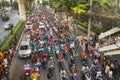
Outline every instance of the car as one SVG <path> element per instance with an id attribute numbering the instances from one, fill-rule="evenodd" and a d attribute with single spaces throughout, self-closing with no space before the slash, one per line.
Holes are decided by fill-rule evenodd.
<path id="1" fill-rule="evenodd" d="M 6 23 L 4 26 L 5 31 L 6 30 L 9 30 L 13 28 L 13 24 L 11 23 Z"/>
<path id="2" fill-rule="evenodd" d="M 45 28 L 45 24 L 42 22 L 39 23 L 39 28 Z"/>
<path id="3" fill-rule="evenodd" d="M 31 29 L 33 27 L 33 23 L 31 22 L 26 22 L 25 27 L 27 30 Z"/>
<path id="4" fill-rule="evenodd" d="M 28 41 L 22 41 L 19 48 L 18 54 L 20 58 L 26 58 L 31 56 L 32 52 L 31 53 L 32 50 L 31 49 L 30 42 Z"/>
<path id="5" fill-rule="evenodd" d="M 8 21 L 9 19 L 9 17 L 7 16 L 3 16 L 2 19 L 2 21 Z"/>

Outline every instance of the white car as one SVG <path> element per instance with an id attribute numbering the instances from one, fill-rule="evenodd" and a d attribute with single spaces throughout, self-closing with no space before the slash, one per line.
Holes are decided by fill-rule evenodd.
<path id="1" fill-rule="evenodd" d="M 45 28 L 45 24 L 41 22 L 39 24 L 39 28 Z"/>
<path id="2" fill-rule="evenodd" d="M 9 30 L 13 28 L 13 24 L 11 23 L 6 23 L 4 26 L 5 31 L 6 30 Z"/>
<path id="3" fill-rule="evenodd" d="M 25 27 L 27 29 L 31 29 L 33 27 L 33 23 L 31 22 L 26 22 Z"/>
<path id="4" fill-rule="evenodd" d="M 18 53 L 20 58 L 25 58 L 30 57 L 30 56 L 32 52 L 30 51 L 32 51 L 30 45 L 29 41 L 22 41 L 20 45 Z"/>

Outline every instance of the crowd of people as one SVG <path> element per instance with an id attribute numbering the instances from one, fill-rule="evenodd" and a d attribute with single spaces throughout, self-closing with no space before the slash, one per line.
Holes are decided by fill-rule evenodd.
<path id="1" fill-rule="evenodd" d="M 26 29 L 26 35 L 27 40 L 31 43 L 32 49 L 32 53 L 31 57 L 33 66 L 32 70 L 30 65 L 25 60 L 24 66 L 25 80 L 27 77 L 25 76 L 29 76 L 32 80 L 36 79 L 36 80 L 40 78 L 40 68 L 42 67 L 46 69 L 48 67 L 47 65 L 50 60 L 52 60 L 54 66 L 55 60 L 56 58 L 59 65 L 59 77 L 63 80 L 68 80 L 68 75 L 69 75 L 63 66 L 64 64 L 63 59 L 68 59 L 69 61 L 69 65 L 70 73 L 72 74 L 70 78 L 71 80 L 75 80 L 79 78 L 78 71 L 76 67 L 76 58 L 78 57 L 80 58 L 82 67 L 80 68 L 82 80 L 88 80 L 86 79 L 93 80 L 91 79 L 98 80 L 105 80 L 103 79 L 112 80 L 117 80 L 119 79 L 120 69 L 120 65 L 118 61 L 116 60 L 112 60 L 110 57 L 104 56 L 97 52 L 97 48 L 96 47 L 93 43 L 93 39 L 89 40 L 89 41 L 85 39 L 82 35 L 80 36 L 73 35 L 73 30 L 65 28 L 68 26 L 60 22 L 62 21 L 58 15 L 57 17 L 50 13 L 44 10 L 46 9 L 39 7 L 38 7 L 27 17 L 27 21 L 31 21 L 33 25 L 33 27 L 29 28 Z M 15 52 L 14 48 L 11 47 L 10 50 L 8 50 L 4 51 L 4 56 L 2 52 L 0 52 L 0 60 L 1 58 L 0 67 L 0 80 L 4 77 L 8 78 L 9 74 L 9 65 L 10 65 Z M 53 78 L 54 73 L 52 72 L 55 69 L 51 70 L 52 68 L 50 67 L 48 72 L 47 75 L 47 80 L 52 80 Z M 91 62 L 93 63 L 89 63 L 89 60 L 93 61 Z M 5 71 L 8 71 L 7 75 L 6 75 Z M 79 64 L 78 61 L 77 64 Z M 77 36 L 75 37 L 72 36 Z"/>
<path id="2" fill-rule="evenodd" d="M 13 47 L 12 47 L 8 50 L 0 51 L 0 80 L 5 79 L 9 79 L 9 66 L 10 66 L 13 59 L 13 58 L 15 51 Z"/>

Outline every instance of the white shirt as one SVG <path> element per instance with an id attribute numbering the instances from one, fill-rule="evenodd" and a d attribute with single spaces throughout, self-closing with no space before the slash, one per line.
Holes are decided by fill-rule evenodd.
<path id="1" fill-rule="evenodd" d="M 60 73 L 60 77 L 66 77 L 66 71 L 61 71 Z"/>
<path id="2" fill-rule="evenodd" d="M 89 67 L 87 67 L 83 66 L 82 69 L 83 73 L 85 73 L 89 71 Z"/>
<path id="3" fill-rule="evenodd" d="M 97 78 L 101 76 L 102 76 L 101 71 L 98 71 L 96 77 Z"/>
<path id="4" fill-rule="evenodd" d="M 5 65 L 9 64 L 8 63 L 7 59 L 4 59 L 4 60 Z"/>
<path id="5" fill-rule="evenodd" d="M 108 73 L 109 78 L 113 78 L 113 73 L 114 72 L 110 71 Z"/>

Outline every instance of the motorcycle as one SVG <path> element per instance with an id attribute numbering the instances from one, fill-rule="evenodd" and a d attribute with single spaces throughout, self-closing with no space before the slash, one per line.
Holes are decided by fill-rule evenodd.
<path id="1" fill-rule="evenodd" d="M 97 80 L 103 80 L 102 76 L 102 72 L 100 71 L 99 70 L 96 74 L 96 76 Z"/>
<path id="2" fill-rule="evenodd" d="M 46 68 L 47 60 L 45 57 L 42 62 L 42 67 L 45 68 Z"/>
<path id="3" fill-rule="evenodd" d="M 61 79 L 59 80 L 67 80 L 67 78 L 65 77 L 61 77 Z"/>
<path id="4" fill-rule="evenodd" d="M 81 57 L 81 58 L 83 62 L 87 62 L 87 56 L 83 56 L 85 57 Z"/>
<path id="5" fill-rule="evenodd" d="M 9 80 L 9 69 L 10 68 L 6 67 L 4 69 L 4 74 L 6 79 L 4 80 Z"/>
<path id="6" fill-rule="evenodd" d="M 40 68 L 41 66 L 41 62 L 38 62 L 34 64 L 35 67 Z"/>
<path id="7" fill-rule="evenodd" d="M 66 58 L 68 54 L 68 51 L 67 50 L 63 52 L 63 56 Z"/>
<path id="8" fill-rule="evenodd" d="M 53 60 L 49 60 L 48 63 L 48 68 L 50 71 L 55 69 L 55 65 Z"/>
<path id="9" fill-rule="evenodd" d="M 24 79 L 26 80 L 30 80 L 30 75 L 31 71 L 30 66 L 25 66 L 24 69 Z"/>
<path id="10" fill-rule="evenodd" d="M 30 80 L 30 70 L 26 70 L 24 74 L 24 79 L 26 80 Z"/>
<path id="11" fill-rule="evenodd" d="M 59 59 L 58 62 L 59 65 L 62 65 L 63 64 L 63 60 L 61 59 Z"/>
<path id="12" fill-rule="evenodd" d="M 85 80 L 92 80 L 91 74 L 92 73 L 88 72 L 84 74 L 85 76 Z"/>
<path id="13" fill-rule="evenodd" d="M 77 73 L 73 73 L 72 76 L 72 80 L 77 80 L 78 78 L 78 74 Z"/>

